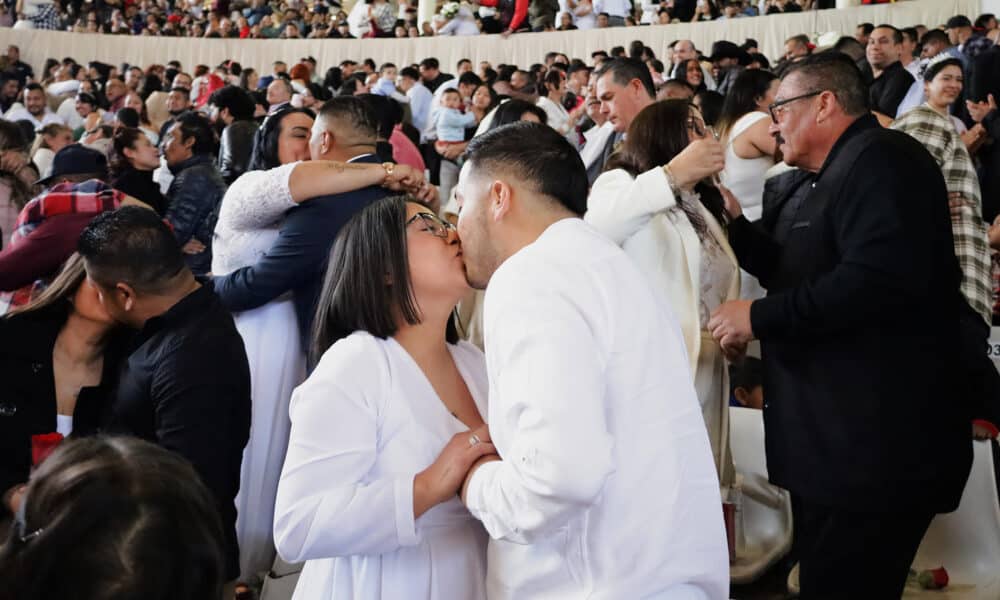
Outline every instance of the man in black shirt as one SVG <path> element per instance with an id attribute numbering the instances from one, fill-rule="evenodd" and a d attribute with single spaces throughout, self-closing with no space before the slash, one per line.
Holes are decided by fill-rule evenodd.
<path id="1" fill-rule="evenodd" d="M 897 115 L 897 108 L 907 94 L 914 81 L 913 77 L 902 65 L 899 60 L 903 40 L 902 33 L 891 25 L 881 25 L 872 31 L 866 50 L 866 56 L 874 76 L 874 80 L 870 88 L 870 98 L 872 110 L 883 126 L 887 126 Z"/>
<path id="2" fill-rule="evenodd" d="M 102 304 L 112 318 L 139 331 L 121 374 L 117 393 L 105 419 L 104 432 L 133 435 L 165 447 L 188 459 L 214 497 L 223 527 L 227 579 L 235 579 L 239 575 L 235 498 L 239 488 L 242 456 L 250 431 L 250 374 L 243 343 L 230 314 L 224 309 L 212 289 L 196 280 L 185 264 L 184 257 L 170 229 L 152 210 L 136 207 L 125 207 L 98 215 L 79 237 L 78 249 L 84 260 L 89 282 L 99 290 Z"/>
<path id="3" fill-rule="evenodd" d="M 29 79 L 33 79 L 34 75 L 32 67 L 20 60 L 20 51 L 18 46 L 12 44 L 7 47 L 7 55 L 9 63 L 8 70 L 14 73 L 19 82 L 22 88 L 27 84 Z"/>
<path id="4" fill-rule="evenodd" d="M 419 71 L 424 85 L 433 93 L 444 83 L 453 79 L 455 76 L 440 71 L 440 65 L 436 58 L 430 57 L 423 60 L 419 65 Z"/>

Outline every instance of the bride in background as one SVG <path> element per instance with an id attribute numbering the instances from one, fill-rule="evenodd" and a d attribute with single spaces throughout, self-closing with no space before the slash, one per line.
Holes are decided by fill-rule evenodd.
<path id="1" fill-rule="evenodd" d="M 420 180 L 406 165 L 397 165 L 388 179 L 383 165 L 373 164 L 332 175 L 327 161 L 310 161 L 309 139 L 315 115 L 306 109 L 288 107 L 268 117 L 255 135 L 253 152 L 248 171 L 231 184 L 222 202 L 213 242 L 212 275 L 221 276 L 256 263 L 277 238 L 285 213 L 299 203 L 320 196 L 343 193 L 382 183 L 393 189 L 401 189 L 400 181 Z M 260 307 L 234 314 L 235 323 L 243 339 L 251 371 L 252 415 L 250 438 L 244 451 L 240 490 L 237 496 L 237 533 L 240 549 L 241 582 L 255 583 L 270 569 L 275 556 L 272 527 L 276 490 L 287 446 L 290 426 L 288 405 L 293 389 L 306 378 L 306 361 L 292 297 L 290 293 Z"/>

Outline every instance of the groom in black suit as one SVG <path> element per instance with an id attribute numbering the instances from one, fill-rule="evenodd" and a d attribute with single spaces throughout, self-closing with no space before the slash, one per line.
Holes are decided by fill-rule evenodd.
<path id="1" fill-rule="evenodd" d="M 355 213 L 392 192 L 380 186 L 371 186 L 354 191 L 315 198 L 300 204 L 288 212 L 276 240 L 268 251 L 255 264 L 215 278 L 215 290 L 226 308 L 235 312 L 253 309 L 264 305 L 289 291 L 293 291 L 302 342 L 308 348 L 312 322 L 321 288 L 330 250 L 339 231 Z M 325 103 L 320 110 L 313 127 L 310 150 L 312 160 L 333 160 L 350 163 L 381 163 L 375 152 L 378 123 L 376 114 L 366 103 L 354 97 L 337 97 Z"/>

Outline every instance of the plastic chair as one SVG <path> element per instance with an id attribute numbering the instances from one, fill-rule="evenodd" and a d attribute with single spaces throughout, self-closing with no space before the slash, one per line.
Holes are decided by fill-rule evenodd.
<path id="1" fill-rule="evenodd" d="M 950 583 L 944 590 L 922 590 L 912 584 L 908 584 L 903 599 L 978 600 L 995 600 L 1000 597 L 1000 499 L 998 495 L 996 473 L 997 442 L 993 441 L 975 441 L 974 446 L 974 463 L 959 507 L 955 512 L 936 516 L 927 531 L 915 558 L 913 567 L 916 571 L 944 566 L 949 573 Z"/>
<path id="2" fill-rule="evenodd" d="M 745 542 L 742 552 L 737 552 L 736 562 L 729 567 L 732 584 L 744 584 L 754 581 L 789 552 L 792 544 L 792 516 L 790 496 L 788 492 L 769 483 L 766 466 L 763 418 L 762 412 L 754 409 L 730 407 L 731 447 L 737 473 L 743 476 L 743 531 Z"/>
<path id="3" fill-rule="evenodd" d="M 284 561 L 281 557 L 277 556 L 270 572 L 265 579 L 260 596 L 260 600 L 289 600 L 292 598 L 303 564 L 290 564 Z"/>

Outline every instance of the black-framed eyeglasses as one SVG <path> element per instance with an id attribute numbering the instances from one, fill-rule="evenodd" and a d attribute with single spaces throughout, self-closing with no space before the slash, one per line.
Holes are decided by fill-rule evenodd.
<path id="1" fill-rule="evenodd" d="M 428 232 L 437 237 L 444 239 L 448 238 L 450 231 L 454 229 L 453 225 L 434 214 L 427 212 L 418 212 L 409 219 L 405 224 L 407 227 L 417 221 L 422 221 L 424 228 L 423 230 Z"/>
<path id="2" fill-rule="evenodd" d="M 825 89 L 812 92 L 774 102 L 768 106 L 768 109 L 773 122 L 776 124 L 779 122 L 779 116 L 787 109 L 786 106 L 791 103 L 804 99 L 811 98 L 822 94 Z"/>

